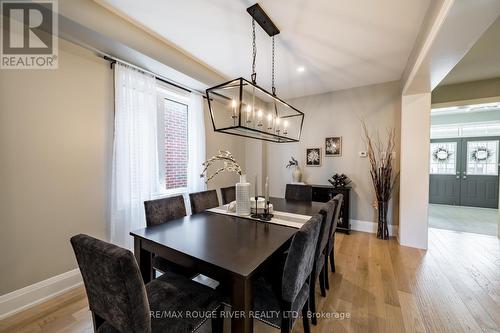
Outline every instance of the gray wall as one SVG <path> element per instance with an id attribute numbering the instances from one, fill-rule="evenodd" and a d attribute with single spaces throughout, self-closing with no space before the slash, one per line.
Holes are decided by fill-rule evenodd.
<path id="1" fill-rule="evenodd" d="M 500 96 L 500 78 L 493 79 L 468 82 L 449 85 L 438 86 L 432 93 L 432 104 L 468 100 L 479 99 L 483 98 L 496 97 Z"/>
<path id="2" fill-rule="evenodd" d="M 74 269 L 76 264 L 69 242 L 71 236 L 78 233 L 87 233 L 100 238 L 107 238 L 106 223 L 108 207 L 109 175 L 112 152 L 113 106 L 113 77 L 108 62 L 77 46 L 60 40 L 59 70 L 0 70 L 0 221 L 1 226 L 0 239 L 0 295 Z"/>
<path id="3" fill-rule="evenodd" d="M 344 173 L 352 179 L 353 183 L 351 210 L 351 218 L 366 221 L 376 221 L 376 215 L 372 205 L 374 198 L 370 176 L 368 159 L 359 157 L 359 152 L 366 150 L 362 137 L 361 119 L 365 119 L 370 130 L 379 132 L 382 139 L 386 139 L 386 131 L 394 126 L 399 130 L 401 101 L 399 81 L 381 84 L 311 96 L 290 100 L 290 104 L 305 112 L 306 115 L 301 142 L 292 144 L 267 144 L 267 170 L 270 180 L 270 189 L 271 195 L 283 197 L 286 183 L 291 182 L 291 171 L 284 168 L 291 155 L 299 161 L 303 174 L 303 180 L 308 183 L 315 184 L 328 184 L 328 180 L 334 173 Z M 325 138 L 331 136 L 343 136 L 342 157 L 324 157 Z M 322 167 L 305 167 L 305 160 L 306 148 L 322 147 Z M 396 225 L 398 219 L 397 204 L 391 222 Z M 396 164 L 399 160 L 399 131 L 396 142 L 398 142 Z M 398 194 L 393 197 L 397 200 Z"/>

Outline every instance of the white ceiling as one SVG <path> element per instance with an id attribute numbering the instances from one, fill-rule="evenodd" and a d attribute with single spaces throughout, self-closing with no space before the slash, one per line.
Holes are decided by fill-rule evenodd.
<path id="1" fill-rule="evenodd" d="M 443 80 L 439 85 L 446 85 L 481 80 L 500 77 L 500 16 L 488 29 L 474 45 L 470 50 Z"/>
<path id="2" fill-rule="evenodd" d="M 400 79 L 415 41 L 430 0 L 265 0 L 259 2 L 281 31 L 276 40 L 277 90 L 279 96 L 295 97 L 396 80 Z M 242 76 L 248 78 L 251 73 L 251 19 L 245 9 L 254 4 L 254 0 L 145 0 L 141 1 L 127 0 L 99 0 L 103 5 L 135 22 L 181 49 L 186 53 L 221 74 L 229 78 Z M 270 90 L 270 76 L 271 40 L 257 24 L 257 83 Z M 296 69 L 302 66 L 306 69 L 301 74 Z"/>

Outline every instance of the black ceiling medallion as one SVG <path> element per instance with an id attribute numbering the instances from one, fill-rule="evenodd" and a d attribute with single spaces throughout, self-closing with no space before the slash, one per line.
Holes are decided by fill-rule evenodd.
<path id="1" fill-rule="evenodd" d="M 251 82 L 241 77 L 210 88 L 206 90 L 207 99 L 214 131 L 277 143 L 299 142 L 301 135 L 304 117 L 303 113 L 277 97 L 275 86 L 275 47 L 274 38 L 280 31 L 260 6 L 256 4 L 246 9 L 252 17 L 252 40 L 253 54 Z M 255 40 L 255 22 L 257 22 L 272 39 L 272 89 L 271 93 L 257 85 L 256 80 L 255 62 L 257 50 Z"/>

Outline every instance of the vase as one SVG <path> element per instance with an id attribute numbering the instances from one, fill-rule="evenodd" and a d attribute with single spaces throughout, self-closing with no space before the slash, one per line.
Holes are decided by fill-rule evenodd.
<path id="1" fill-rule="evenodd" d="M 378 204 L 378 221 L 377 238 L 387 240 L 389 237 L 387 221 L 388 203 L 387 201 L 379 201 Z"/>
<path id="2" fill-rule="evenodd" d="M 296 166 L 292 173 L 292 177 L 293 183 L 299 183 L 301 182 L 302 174 L 300 168 L 301 167 Z"/>
<path id="3" fill-rule="evenodd" d="M 245 216 L 250 215 L 251 211 L 250 202 L 250 184 L 246 180 L 246 175 L 240 175 L 240 181 L 236 185 L 236 214 L 241 216 Z"/>

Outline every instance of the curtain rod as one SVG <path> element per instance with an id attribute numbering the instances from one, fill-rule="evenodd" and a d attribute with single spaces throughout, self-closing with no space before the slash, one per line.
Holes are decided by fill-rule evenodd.
<path id="1" fill-rule="evenodd" d="M 205 97 L 203 93 L 199 91 L 185 86 L 162 77 L 154 73 L 132 64 L 117 58 L 108 56 L 103 54 L 103 58 L 111 63 L 111 65 L 118 62 L 125 65 L 132 67 L 146 73 L 153 75 L 157 80 L 172 86 L 190 93 L 197 93 Z"/>

